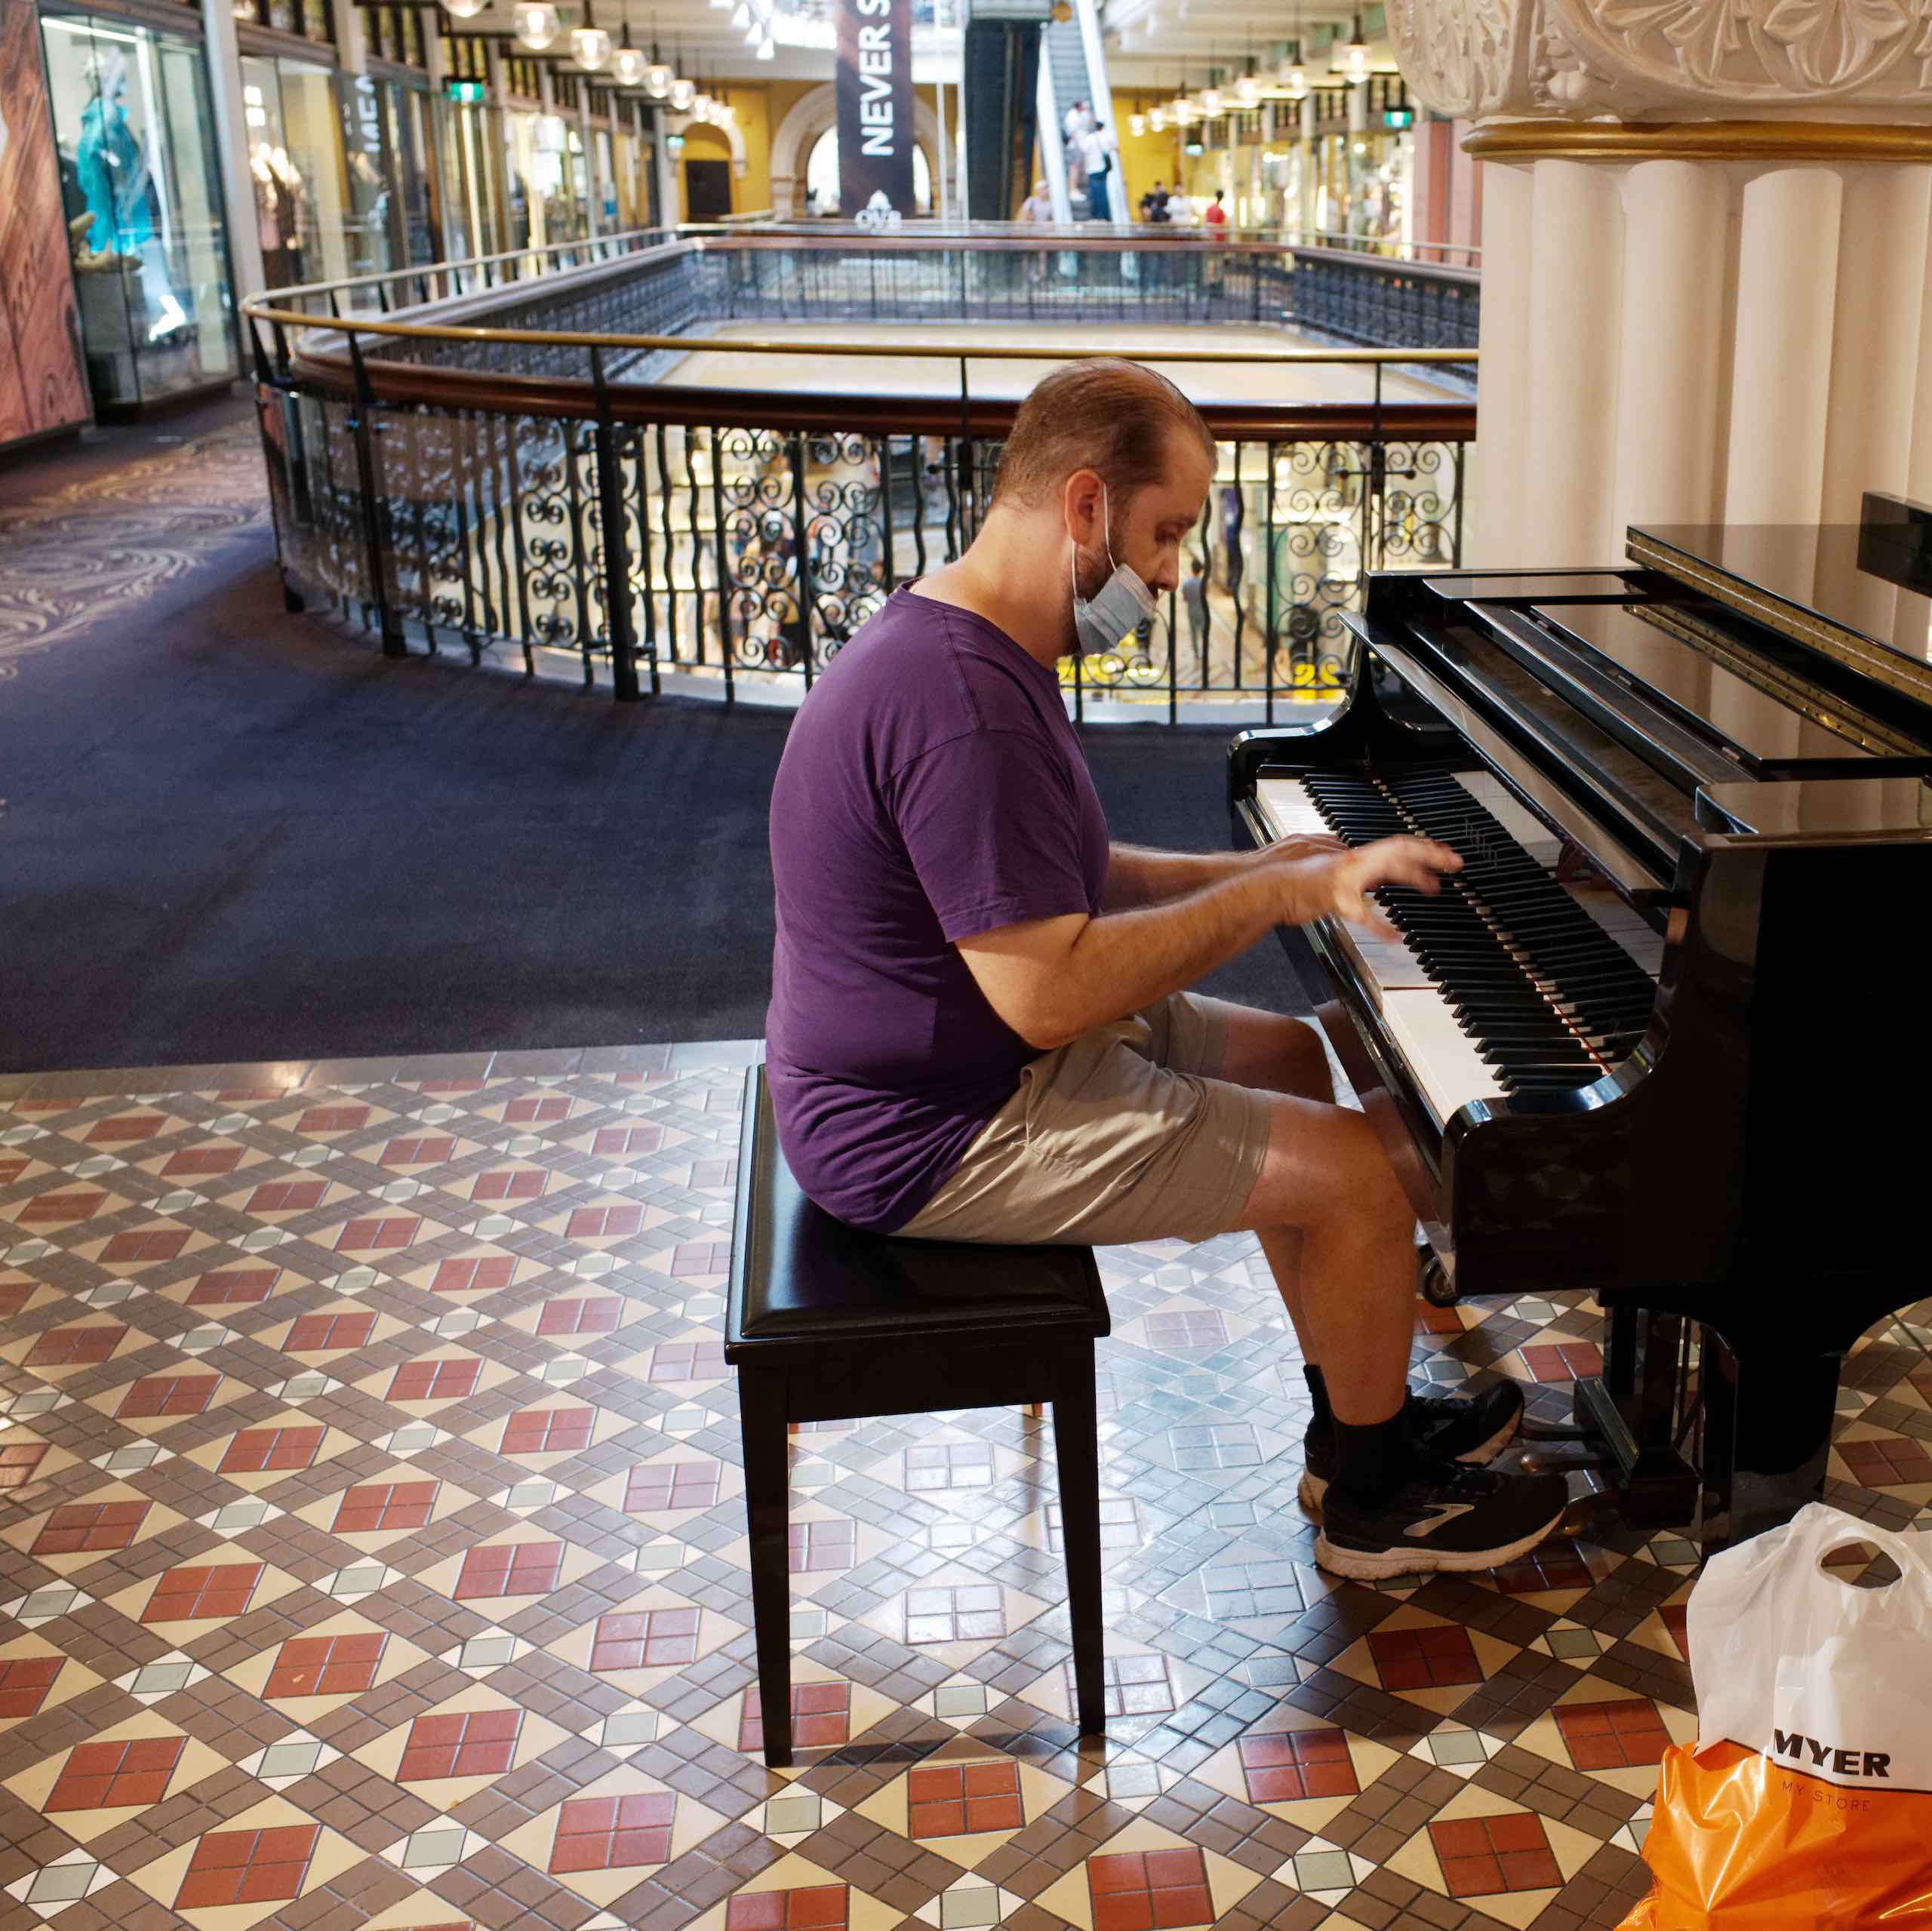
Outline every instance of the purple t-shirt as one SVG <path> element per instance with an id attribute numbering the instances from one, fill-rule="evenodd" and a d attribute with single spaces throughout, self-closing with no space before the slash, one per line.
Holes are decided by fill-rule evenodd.
<path id="1" fill-rule="evenodd" d="M 904 1225 L 935 1195 L 980 1131 L 1018 1089 L 1020 1069 L 1038 1053 L 998 1017 L 979 989 L 954 942 L 1022 921 L 1100 910 L 1109 856 L 1106 823 L 1054 674 L 985 619 L 900 588 L 832 661 L 796 715 L 774 786 L 770 826 L 777 922 L 767 1058 L 780 1142 L 790 1168 L 810 1198 L 853 1225 L 888 1232 Z"/>

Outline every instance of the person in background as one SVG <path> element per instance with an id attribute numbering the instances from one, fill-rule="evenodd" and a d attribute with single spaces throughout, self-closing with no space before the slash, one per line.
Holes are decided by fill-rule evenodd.
<path id="1" fill-rule="evenodd" d="M 1045 180 L 1038 180 L 1033 184 L 1032 192 L 1022 204 L 1019 214 L 1020 221 L 1029 223 L 1051 223 L 1054 218 L 1051 203 Z"/>
<path id="2" fill-rule="evenodd" d="M 1168 192 L 1164 183 L 1157 180 L 1140 201 L 1140 208 L 1142 220 L 1151 225 L 1164 225 L 1171 222 Z"/>
<path id="3" fill-rule="evenodd" d="M 1112 131 L 1103 124 L 1091 125 L 1081 137 L 1081 153 L 1085 168 L 1091 219 L 1106 222 L 1114 220 L 1111 204 L 1110 182 L 1112 161 L 1118 151 Z"/>
<path id="4" fill-rule="evenodd" d="M 1189 576 L 1182 582 L 1180 590 L 1188 615 L 1191 639 L 1195 653 L 1197 677 L 1204 680 L 1207 645 L 1209 631 L 1208 583 L 1203 561 L 1198 555 L 1192 561 Z"/>
<path id="5" fill-rule="evenodd" d="M 1215 192 L 1213 202 L 1202 211 L 1202 224 L 1214 231 L 1211 238 L 1219 241 L 1226 239 L 1227 216 L 1224 204 L 1225 190 L 1217 189 Z"/>

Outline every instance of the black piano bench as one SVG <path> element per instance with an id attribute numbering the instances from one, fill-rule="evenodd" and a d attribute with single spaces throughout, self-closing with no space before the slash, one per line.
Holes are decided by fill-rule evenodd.
<path id="1" fill-rule="evenodd" d="M 933 1243 L 862 1233 L 814 1206 L 798 1187 L 780 1150 L 762 1065 L 747 1072 L 740 1153 L 724 1354 L 737 1373 L 765 1762 L 780 1766 L 791 1762 L 790 1633 L 788 1534 L 789 1428 L 800 1422 L 1052 1402 L 1063 1527 L 1079 1730 L 1092 1735 L 1104 1728 L 1099 1489 L 1094 1342 L 1111 1329 L 1109 1311 L 1091 1248 Z"/>

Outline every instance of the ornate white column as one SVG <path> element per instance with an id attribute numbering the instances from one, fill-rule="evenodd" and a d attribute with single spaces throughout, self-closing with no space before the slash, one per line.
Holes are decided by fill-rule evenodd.
<path id="1" fill-rule="evenodd" d="M 1932 0 L 1389 0 L 1387 12 L 1407 84 L 1436 112 L 1469 123 L 1466 149 L 1484 163 L 1483 312 L 1478 435 L 1465 522 L 1466 562 L 1564 566 L 1618 559 L 1629 522 L 1850 521 L 1867 488 L 1932 496 Z"/>

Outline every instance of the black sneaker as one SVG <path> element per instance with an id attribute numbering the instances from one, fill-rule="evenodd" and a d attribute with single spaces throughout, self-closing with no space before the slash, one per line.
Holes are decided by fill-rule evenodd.
<path id="1" fill-rule="evenodd" d="M 1351 1505 L 1344 1490 L 1331 1491 L 1315 1548 L 1315 1564 L 1331 1574 L 1373 1582 L 1413 1572 L 1483 1570 L 1512 1561 L 1540 1544 L 1560 1522 L 1568 1501 L 1566 1479 L 1558 1473 L 1503 1472 L 1453 1462 L 1420 1465 L 1407 1481 L 1383 1502 L 1368 1510 Z"/>
<path id="2" fill-rule="evenodd" d="M 1478 1465 L 1492 1461 L 1514 1437 L 1521 1424 L 1524 1406 L 1521 1388 L 1513 1380 L 1503 1379 L 1468 1397 L 1450 1398 L 1407 1393 L 1404 1413 L 1411 1442 L 1420 1458 Z M 1320 1511 L 1327 1488 L 1334 1478 L 1336 1452 L 1333 1432 L 1311 1426 L 1304 1438 L 1305 1470 L 1299 1489 L 1300 1499 L 1311 1513 Z"/>

